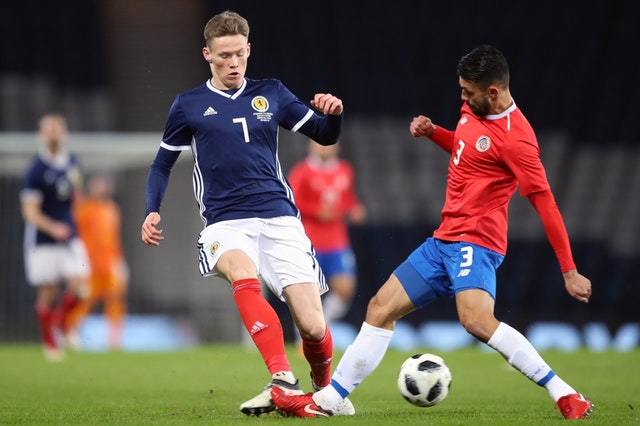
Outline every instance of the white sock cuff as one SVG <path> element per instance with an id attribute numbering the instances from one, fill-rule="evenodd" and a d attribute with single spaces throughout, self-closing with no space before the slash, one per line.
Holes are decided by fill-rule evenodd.
<path id="1" fill-rule="evenodd" d="M 362 333 L 365 335 L 372 335 L 389 338 L 393 335 L 393 330 L 389 330 L 373 326 L 365 322 L 363 322 L 360 333 Z"/>
<path id="2" fill-rule="evenodd" d="M 503 339 L 505 334 L 510 328 L 506 323 L 500 322 L 496 330 L 491 337 L 487 343 L 487 345 L 497 350 L 497 347 Z"/>

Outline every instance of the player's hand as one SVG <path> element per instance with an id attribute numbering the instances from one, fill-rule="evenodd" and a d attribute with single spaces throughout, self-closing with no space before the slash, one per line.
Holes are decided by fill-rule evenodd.
<path id="1" fill-rule="evenodd" d="M 350 222 L 354 224 L 359 225 L 363 224 L 366 220 L 366 211 L 364 207 L 360 203 L 353 208 L 349 211 L 349 216 Z"/>
<path id="2" fill-rule="evenodd" d="M 435 130 L 436 126 L 432 123 L 431 119 L 422 115 L 420 115 L 412 119 L 409 128 L 410 132 L 413 137 L 422 137 L 420 136 L 429 137 L 432 135 Z"/>
<path id="3" fill-rule="evenodd" d="M 310 102 L 313 107 L 324 114 L 335 115 L 340 115 L 343 111 L 343 107 L 342 100 L 335 96 L 329 93 L 326 94 L 322 93 L 316 93 L 314 97 Z"/>
<path id="4" fill-rule="evenodd" d="M 159 246 L 160 242 L 165 238 L 161 235 L 163 231 L 157 227 L 158 223 L 162 220 L 158 212 L 152 212 L 147 215 L 144 221 L 141 228 L 141 237 L 143 242 L 148 245 L 155 246 Z"/>
<path id="5" fill-rule="evenodd" d="M 48 231 L 51 237 L 57 241 L 61 242 L 66 241 L 70 238 L 71 234 L 71 229 L 66 223 L 60 222 L 54 221 L 56 222 L 51 223 L 50 227 Z"/>
<path id="6" fill-rule="evenodd" d="M 565 288 L 570 295 L 582 303 L 588 303 L 590 297 L 592 292 L 591 284 L 590 280 L 579 273 L 575 269 L 570 271 L 563 273 L 565 284 Z"/>

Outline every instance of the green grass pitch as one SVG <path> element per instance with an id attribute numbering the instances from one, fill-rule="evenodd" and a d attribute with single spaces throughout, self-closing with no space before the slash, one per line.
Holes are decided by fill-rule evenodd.
<path id="1" fill-rule="evenodd" d="M 258 418 L 248 418 L 239 412 L 238 405 L 259 391 L 269 378 L 257 352 L 234 346 L 210 346 L 171 353 L 147 353 L 71 354 L 60 364 L 46 364 L 37 345 L 0 345 L 0 424 L 177 424 L 308 425 L 315 421 L 325 424 L 398 425 L 525 425 L 560 424 L 564 421 L 546 393 L 512 370 L 498 354 L 473 349 L 441 354 L 454 374 L 451 392 L 444 402 L 434 408 L 416 408 L 404 401 L 397 392 L 395 383 L 397 371 L 402 361 L 413 353 L 389 351 L 379 368 L 351 395 L 358 414 L 353 418 L 307 419 L 283 418 L 274 413 Z M 592 399 L 596 406 L 588 425 L 640 425 L 640 350 L 629 353 L 545 353 L 544 357 L 560 375 Z M 292 351 L 290 357 L 305 389 L 309 391 L 308 372 L 304 362 Z"/>

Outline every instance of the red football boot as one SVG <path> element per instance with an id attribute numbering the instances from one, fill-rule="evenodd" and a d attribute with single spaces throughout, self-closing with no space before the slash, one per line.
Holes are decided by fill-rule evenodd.
<path id="1" fill-rule="evenodd" d="M 294 395 L 288 394 L 283 390 L 276 386 L 271 388 L 271 398 L 278 411 L 285 416 L 304 417 L 327 417 L 332 415 L 331 411 L 324 410 L 315 403 L 312 398 L 313 393 L 309 393 L 301 395 Z"/>
<path id="2" fill-rule="evenodd" d="M 565 419 L 581 419 L 589 416 L 592 410 L 593 406 L 591 402 L 585 398 L 582 394 L 574 393 L 562 397 L 557 401 L 557 405 Z"/>

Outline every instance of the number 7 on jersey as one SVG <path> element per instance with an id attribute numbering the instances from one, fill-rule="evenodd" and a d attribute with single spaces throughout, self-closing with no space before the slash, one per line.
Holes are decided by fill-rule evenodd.
<path id="1" fill-rule="evenodd" d="M 240 123 L 242 126 L 243 133 L 244 137 L 244 141 L 245 143 L 249 143 L 250 142 L 248 130 L 247 122 L 245 117 L 241 117 L 237 118 L 233 118 L 233 123 Z"/>

